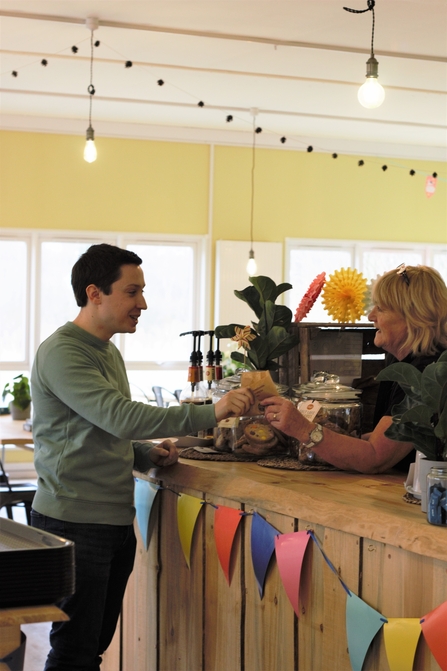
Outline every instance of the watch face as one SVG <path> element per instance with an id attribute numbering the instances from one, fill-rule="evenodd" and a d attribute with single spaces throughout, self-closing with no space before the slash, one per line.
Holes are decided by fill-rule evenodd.
<path id="1" fill-rule="evenodd" d="M 310 440 L 311 440 L 315 443 L 321 442 L 323 438 L 323 433 L 321 425 L 317 425 L 310 433 Z"/>

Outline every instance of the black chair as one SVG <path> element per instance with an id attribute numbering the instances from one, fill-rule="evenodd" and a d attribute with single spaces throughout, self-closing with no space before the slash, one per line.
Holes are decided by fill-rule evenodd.
<path id="1" fill-rule="evenodd" d="M 152 389 L 157 405 L 157 406 L 166 408 L 169 407 L 170 403 L 175 402 L 179 402 L 180 394 L 181 390 L 177 390 L 174 392 L 172 392 L 163 387 L 159 386 L 153 386 Z M 171 398 L 168 400 L 165 399 L 163 392 L 169 395 Z"/>
<path id="2" fill-rule="evenodd" d="M 31 483 L 11 483 L 2 463 L 0 460 L 0 509 L 6 507 L 8 519 L 13 520 L 13 506 L 23 506 L 25 509 L 27 523 L 31 524 L 31 512 L 32 502 L 37 488 L 35 484 Z"/>

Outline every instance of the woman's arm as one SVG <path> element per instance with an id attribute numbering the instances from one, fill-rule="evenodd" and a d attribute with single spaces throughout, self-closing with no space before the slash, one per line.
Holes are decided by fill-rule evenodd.
<path id="1" fill-rule="evenodd" d="M 390 440 L 385 436 L 385 432 L 392 422 L 391 417 L 385 416 L 379 422 L 373 431 L 366 440 L 340 434 L 323 427 L 323 440 L 312 448 L 316 455 L 333 465 L 344 470 L 354 470 L 365 473 L 379 473 L 390 469 L 413 449 L 413 443 Z M 272 426 L 297 439 L 301 442 L 308 442 L 310 431 L 314 428 L 316 423 L 308 420 L 299 412 L 293 403 L 280 397 L 271 397 L 261 401 L 266 409 L 266 417 Z"/>

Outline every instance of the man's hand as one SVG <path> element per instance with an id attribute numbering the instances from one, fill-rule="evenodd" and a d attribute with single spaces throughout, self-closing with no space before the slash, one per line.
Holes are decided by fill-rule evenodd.
<path id="1" fill-rule="evenodd" d="M 255 402 L 255 398 L 251 389 L 247 388 L 237 388 L 226 393 L 214 406 L 215 410 L 216 420 L 218 422 L 232 416 L 243 416 L 249 409 L 251 405 Z"/>
<path id="2" fill-rule="evenodd" d="M 158 466 L 163 467 L 172 465 L 178 461 L 179 454 L 175 444 L 169 440 L 165 440 L 159 444 L 154 446 L 150 451 L 149 455 L 152 462 Z"/>

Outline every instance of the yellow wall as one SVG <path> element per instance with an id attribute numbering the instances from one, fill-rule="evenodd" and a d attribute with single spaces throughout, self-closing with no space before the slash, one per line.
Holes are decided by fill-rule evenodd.
<path id="1" fill-rule="evenodd" d="M 208 229 L 209 170 L 210 150 L 208 145 L 97 138 L 98 160 L 92 164 L 86 164 L 82 157 L 84 137 L 4 131 L 0 133 L 0 226 L 21 228 L 82 229 L 180 234 L 206 234 Z M 334 160 L 329 153 L 305 152 L 257 148 L 256 153 L 254 226 L 254 239 L 262 241 L 283 241 L 285 237 L 303 237 L 447 243 L 447 189 L 445 163 L 365 158 L 365 166 L 357 167 L 358 157 L 341 155 Z M 251 169 L 252 148 L 216 146 L 214 159 L 213 239 L 247 240 L 250 236 Z M 429 200 L 424 193 L 425 176 L 435 171 L 440 175 L 436 194 Z M 411 168 L 418 172 L 413 178 L 408 173 Z M 385 173 L 381 168 L 385 162 L 389 167 Z"/>

